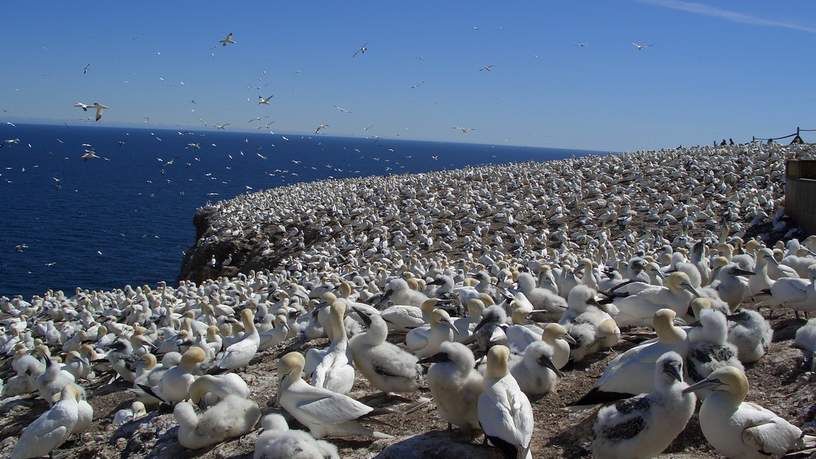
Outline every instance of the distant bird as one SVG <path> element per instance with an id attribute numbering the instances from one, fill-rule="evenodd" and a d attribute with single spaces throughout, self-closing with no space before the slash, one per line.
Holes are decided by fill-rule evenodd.
<path id="1" fill-rule="evenodd" d="M 458 127 L 452 127 L 452 129 L 461 131 L 464 134 L 468 134 L 473 131 L 477 129 L 474 128 Z"/>
<path id="2" fill-rule="evenodd" d="M 225 129 L 225 127 L 230 125 L 230 123 L 224 123 L 220 124 L 215 124 L 216 129 L 223 130 Z"/>
<path id="3" fill-rule="evenodd" d="M 224 46 L 224 47 L 231 44 L 235 44 L 236 43 L 233 39 L 233 34 L 234 33 L 230 32 L 222 39 L 218 41 Z"/>
<path id="4" fill-rule="evenodd" d="M 577 46 L 581 48 L 587 47 L 586 46 L 586 44 L 582 42 L 578 42 L 580 43 L 577 43 Z"/>
<path id="5" fill-rule="evenodd" d="M 188 149 L 193 149 L 198 150 L 202 147 L 200 147 L 200 143 L 190 143 L 186 145 Z"/>
<path id="6" fill-rule="evenodd" d="M 353 57 L 357 57 L 357 55 L 361 55 L 366 53 L 368 51 L 367 44 L 366 42 L 364 45 L 357 49 L 353 55 Z"/>
<path id="7" fill-rule="evenodd" d="M 480 71 L 485 71 L 490 72 L 494 66 L 493 64 L 487 64 L 480 68 Z"/>
<path id="8" fill-rule="evenodd" d="M 99 121 L 101 119 L 102 115 L 102 111 L 106 109 L 109 109 L 109 107 L 101 104 L 97 102 L 95 102 L 88 108 L 93 108 L 96 110 L 95 121 Z"/>
<path id="9" fill-rule="evenodd" d="M 29 246 L 26 244 L 19 244 L 15 246 L 15 250 L 20 253 L 24 252 Z"/>
<path id="10" fill-rule="evenodd" d="M 411 89 L 415 89 L 420 87 L 421 86 L 426 82 L 423 80 L 418 83 L 411 85 Z"/>
<path id="11" fill-rule="evenodd" d="M 632 45 L 639 51 L 641 51 L 651 47 L 653 45 L 637 42 L 632 42 Z"/>
<path id="12" fill-rule="evenodd" d="M 85 104 L 81 102 L 78 102 L 74 104 L 74 107 L 80 108 L 84 111 L 86 111 L 93 106 L 86 104 Z"/>
<path id="13" fill-rule="evenodd" d="M 86 161 L 90 159 L 98 159 L 100 158 L 96 153 L 94 150 L 85 150 L 85 152 L 81 155 L 81 159 L 86 160 Z"/>
<path id="14" fill-rule="evenodd" d="M 87 72 L 91 64 L 87 64 L 83 69 L 83 74 L 87 74 Z"/>
<path id="15" fill-rule="evenodd" d="M 314 134 L 319 134 L 320 131 L 328 127 L 329 127 L 329 125 L 324 123 L 322 123 L 315 129 Z"/>
<path id="16" fill-rule="evenodd" d="M 258 104 L 263 105 L 269 105 L 271 100 L 274 96 L 275 95 L 271 95 L 265 98 L 261 96 L 258 96 Z"/>
<path id="17" fill-rule="evenodd" d="M 431 158 L 433 160 L 438 160 L 439 158 L 439 156 L 437 155 L 432 155 Z"/>
<path id="18" fill-rule="evenodd" d="M 334 108 L 338 111 L 342 113 L 351 113 L 351 111 L 345 108 L 338 105 L 335 105 Z"/>

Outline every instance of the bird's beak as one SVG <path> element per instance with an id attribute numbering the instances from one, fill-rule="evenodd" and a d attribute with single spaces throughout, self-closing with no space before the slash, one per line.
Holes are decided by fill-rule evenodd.
<path id="1" fill-rule="evenodd" d="M 689 323 L 681 318 L 674 318 L 673 320 L 673 324 L 677 326 L 687 326 L 688 324 Z"/>
<path id="2" fill-rule="evenodd" d="M 706 389 L 719 386 L 721 384 L 720 381 L 715 380 L 711 380 L 707 378 L 695 384 L 688 387 L 682 391 L 684 395 L 691 392 L 697 392 Z"/>
<path id="3" fill-rule="evenodd" d="M 666 278 L 666 274 L 661 271 L 663 270 L 658 269 L 656 272 L 657 276 L 662 279 L 664 279 Z"/>
<path id="4" fill-rule="evenodd" d="M 429 357 L 419 360 L 418 363 L 423 364 L 432 363 L 451 362 L 449 355 L 445 352 L 440 352 Z"/>
<path id="5" fill-rule="evenodd" d="M 591 305 L 600 306 L 599 302 L 598 301 L 595 297 L 592 297 L 586 301 L 586 303 Z"/>
<path id="6" fill-rule="evenodd" d="M 567 334 L 565 334 L 563 338 L 568 344 L 572 345 L 576 345 L 577 343 L 577 342 L 571 335 Z"/>
<path id="7" fill-rule="evenodd" d="M 545 355 L 541 355 L 538 359 L 538 363 L 542 366 L 551 370 L 559 377 L 563 377 L 563 373 L 556 367 L 550 357 Z"/>
<path id="8" fill-rule="evenodd" d="M 755 272 L 744 270 L 738 268 L 734 270 L 735 275 L 740 276 L 751 276 L 756 274 Z"/>
<path id="9" fill-rule="evenodd" d="M 438 278 L 428 284 L 430 285 L 443 285 L 445 282 L 446 281 L 442 278 Z"/>
<path id="10" fill-rule="evenodd" d="M 449 319 L 445 319 L 439 322 L 444 326 L 445 326 L 452 330 L 456 331 L 456 330 L 454 326 L 450 321 Z"/>
<path id="11" fill-rule="evenodd" d="M 371 320 L 365 312 L 358 308 L 354 307 L 351 308 L 360 316 L 360 317 L 367 329 L 368 328 L 369 328 L 371 324 Z"/>
<path id="12" fill-rule="evenodd" d="M 487 322 L 486 318 L 484 316 L 476 326 L 473 331 L 474 334 L 482 328 Z"/>
<path id="13" fill-rule="evenodd" d="M 674 366 L 670 366 L 667 370 L 667 371 L 676 381 L 681 382 L 682 382 L 682 375 L 678 367 Z"/>
<path id="14" fill-rule="evenodd" d="M 672 269 L 667 270 L 666 269 L 665 274 L 670 274 L 678 271 L 677 270 L 676 268 L 672 268 Z"/>
<path id="15" fill-rule="evenodd" d="M 693 294 L 697 297 L 702 297 L 702 296 L 697 289 L 693 286 L 689 284 L 683 284 L 682 287 Z"/>

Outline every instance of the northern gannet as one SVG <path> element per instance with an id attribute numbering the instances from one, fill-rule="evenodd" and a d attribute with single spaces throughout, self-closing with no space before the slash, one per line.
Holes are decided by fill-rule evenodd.
<path id="1" fill-rule="evenodd" d="M 242 321 L 245 333 L 242 339 L 226 348 L 223 353 L 219 358 L 217 366 L 222 369 L 233 369 L 246 367 L 255 355 L 258 349 L 260 338 L 257 330 L 254 324 L 254 316 L 252 311 L 248 308 L 242 310 L 240 314 Z"/>
<path id="2" fill-rule="evenodd" d="M 239 375 L 232 373 L 227 373 L 220 375 L 204 375 L 197 378 L 190 386 L 188 391 L 190 400 L 194 404 L 198 404 L 203 401 L 208 406 L 213 406 L 228 396 L 233 395 L 248 399 L 250 395 L 250 390 L 247 384 Z"/>
<path id="3" fill-rule="evenodd" d="M 363 435 L 378 438 L 391 438 L 387 435 L 370 429 L 360 424 L 359 419 L 372 412 L 372 408 L 345 395 L 321 388 L 311 386 L 302 379 L 302 372 L 305 362 L 303 356 L 295 351 L 283 356 L 279 362 L 278 373 L 279 382 L 278 399 L 280 406 L 301 423 L 308 428 L 314 437 Z"/>
<path id="4" fill-rule="evenodd" d="M 591 390 L 579 400 L 571 404 L 578 406 L 606 403 L 639 394 L 651 393 L 654 389 L 656 361 L 667 352 L 675 352 L 684 357 L 687 351 L 686 332 L 681 328 L 674 325 L 675 313 L 672 309 L 660 309 L 654 315 L 653 326 L 657 334 L 657 339 L 648 341 L 628 350 L 611 361 Z"/>
<path id="5" fill-rule="evenodd" d="M 385 322 L 374 309 L 353 307 L 352 309 L 360 316 L 367 328 L 366 332 L 355 335 L 349 342 L 355 366 L 373 386 L 386 393 L 396 392 L 401 393 L 413 393 L 418 387 L 418 381 L 419 375 L 416 357 L 386 341 L 388 332 Z"/>
<path id="6" fill-rule="evenodd" d="M 63 444 L 69 437 L 73 431 L 79 417 L 78 410 L 78 403 L 81 396 L 79 388 L 73 384 L 68 384 L 63 388 L 58 402 L 23 429 L 21 434 L 10 457 L 12 459 L 22 459 L 33 458 L 50 455 L 53 450 Z"/>
<path id="7" fill-rule="evenodd" d="M 684 392 L 696 392 L 705 389 L 708 393 L 702 404 L 699 415 L 701 429 L 708 442 L 722 455 L 732 458 L 756 459 L 779 458 L 790 452 L 816 446 L 816 437 L 802 434 L 801 430 L 781 417 L 757 404 L 745 401 L 749 386 L 743 370 L 732 367 L 724 367 L 716 370 L 703 380 L 685 389 Z"/>
<path id="8" fill-rule="evenodd" d="M 435 309 L 431 314 L 430 326 L 431 326 L 427 341 L 423 347 L 415 352 L 416 356 L 421 359 L 436 354 L 440 349 L 440 345 L 445 342 L 453 340 L 454 335 L 453 331 L 454 327 L 447 312 L 441 309 Z"/>
<path id="9" fill-rule="evenodd" d="M 543 341 L 537 341 L 526 347 L 521 359 L 512 366 L 511 373 L 524 393 L 529 396 L 545 394 L 554 391 L 559 379 L 563 375 L 553 362 L 555 351 L 552 346 Z"/>
<path id="10" fill-rule="evenodd" d="M 348 393 L 354 384 L 355 372 L 349 361 L 348 354 L 348 348 L 349 344 L 344 323 L 344 318 L 346 309 L 344 301 L 336 301 L 329 306 L 330 313 L 331 345 L 323 352 L 314 358 L 318 359 L 310 376 L 311 381 L 314 386 L 327 389 L 342 394 Z"/>
<path id="11" fill-rule="evenodd" d="M 645 289 L 638 293 L 615 301 L 614 305 L 621 311 L 614 317 L 619 326 L 640 325 L 648 324 L 656 311 L 663 308 L 669 308 L 673 310 L 681 317 L 685 317 L 689 304 L 694 297 L 699 295 L 698 291 L 692 285 L 687 274 L 682 272 L 675 272 L 666 277 L 665 288 L 657 286 Z"/>
<path id="12" fill-rule="evenodd" d="M 421 361 L 423 363 L 432 362 L 427 377 L 430 389 L 441 417 L 447 422 L 449 427 L 454 425 L 466 430 L 476 430 L 480 429 L 477 408 L 477 402 L 484 389 L 484 383 L 482 375 L 474 369 L 475 362 L 472 352 L 463 344 L 452 342 L 443 342 L 440 346 L 440 352 Z"/>
<path id="13" fill-rule="evenodd" d="M 233 34 L 234 33 L 230 32 L 222 39 L 218 42 L 222 44 L 222 47 L 226 47 L 227 45 L 234 44 L 236 43 L 233 38 Z"/>
<path id="14" fill-rule="evenodd" d="M 187 402 L 179 402 L 174 409 L 174 416 L 179 426 L 178 433 L 178 441 L 181 446 L 191 449 L 198 449 L 213 445 L 229 439 L 242 436 L 251 430 L 260 418 L 261 411 L 257 404 L 252 400 L 235 395 L 229 395 L 200 415 L 196 414 L 193 405 Z"/>
<path id="15" fill-rule="evenodd" d="M 179 364 L 165 372 L 162 376 L 157 386 L 152 387 L 144 385 L 138 386 L 143 390 L 150 395 L 155 397 L 166 403 L 173 405 L 185 400 L 189 397 L 189 389 L 195 378 L 193 372 L 197 371 L 200 363 L 204 361 L 205 355 L 204 351 L 197 347 L 190 347 L 183 355 Z"/>
<path id="16" fill-rule="evenodd" d="M 486 375 L 484 380 L 485 388 L 478 400 L 478 418 L 486 439 L 491 441 L 495 447 L 501 450 L 505 457 L 515 457 L 521 459 L 532 459 L 530 444 L 534 427 L 532 408 L 527 396 L 523 393 L 508 369 L 508 361 L 510 354 L 509 348 L 502 345 L 497 345 L 490 348 L 487 354 L 487 366 Z"/>
<path id="17" fill-rule="evenodd" d="M 291 430 L 283 416 L 274 413 L 264 416 L 261 420 L 262 431 L 258 436 L 255 445 L 253 459 L 340 459 L 337 447 L 328 442 L 321 440 L 316 440 L 306 432 L 298 430 Z"/>
<path id="18" fill-rule="evenodd" d="M 690 380 L 694 382 L 700 381 L 717 369 L 724 366 L 731 366 L 743 371 L 743 367 L 737 356 L 737 350 L 735 346 L 727 341 L 727 320 L 724 314 L 718 311 L 706 308 L 700 311 L 699 318 L 700 326 L 692 328 L 688 333 L 687 371 Z"/>
<path id="19" fill-rule="evenodd" d="M 146 416 L 146 410 L 144 404 L 140 401 L 137 400 L 132 402 L 131 407 L 119 410 L 115 414 L 112 423 L 112 425 L 116 428 L 134 421 Z"/>
<path id="20" fill-rule="evenodd" d="M 816 318 L 810 320 L 796 331 L 795 338 L 795 346 L 803 351 L 806 367 L 811 371 L 816 370 L 816 359 L 813 357 L 816 356 Z"/>
<path id="21" fill-rule="evenodd" d="M 697 397 L 685 391 L 689 386 L 683 381 L 683 358 L 671 350 L 659 358 L 653 368 L 654 389 L 650 392 L 620 401 L 615 404 L 602 408 L 598 413 L 593 429 L 595 436 L 592 447 L 593 457 L 600 459 L 626 459 L 649 458 L 659 455 L 684 430 L 695 409 Z"/>

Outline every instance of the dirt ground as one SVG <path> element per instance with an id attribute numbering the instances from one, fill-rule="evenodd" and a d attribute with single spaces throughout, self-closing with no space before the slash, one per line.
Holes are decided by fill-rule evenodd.
<path id="1" fill-rule="evenodd" d="M 116 429 L 110 423 L 117 409 L 128 407 L 132 399 L 124 383 L 83 384 L 88 392 L 88 399 L 94 409 L 94 423 L 91 430 L 63 445 L 53 456 L 59 458 L 137 458 L 148 457 L 243 458 L 252 457 L 257 430 L 241 438 L 204 450 L 188 451 L 177 444 L 175 424 L 172 413 L 151 412 L 147 417 Z M 349 439 L 332 442 L 339 447 L 343 458 L 400 457 L 452 458 L 457 457 L 500 458 L 493 448 L 481 446 L 481 437 L 470 439 L 461 432 L 448 433 L 444 422 L 440 420 L 432 402 L 422 406 L 412 402 L 379 396 L 359 374 L 351 396 L 375 407 L 390 407 L 395 413 L 379 417 L 374 428 L 395 436 L 392 440 Z M 565 409 L 566 404 L 577 399 L 589 390 L 610 359 L 629 348 L 646 336 L 647 330 L 631 330 L 613 350 L 576 365 L 569 364 L 556 392 L 533 401 L 535 424 L 532 447 L 534 458 L 588 457 L 594 411 L 572 412 Z M 816 377 L 802 370 L 802 352 L 791 347 L 794 331 L 804 322 L 787 313 L 772 321 L 775 331 L 775 338 L 768 354 L 755 364 L 745 366 L 751 386 L 748 399 L 763 405 L 812 434 L 816 432 L 816 393 L 813 382 Z M 246 372 L 239 373 L 249 384 L 254 398 L 266 413 L 279 411 L 275 398 L 277 387 L 276 367 L 278 358 L 293 349 L 282 346 L 259 353 Z M 0 404 L 0 456 L 8 457 L 21 429 L 47 408 L 43 401 L 25 398 Z M 695 416 L 662 457 L 681 458 L 714 458 L 718 457 L 704 439 Z M 409 397 L 415 400 L 432 397 L 426 388 Z M 311 341 L 306 347 L 323 347 L 328 342 L 324 339 Z M 290 417 L 290 427 L 299 427 Z"/>

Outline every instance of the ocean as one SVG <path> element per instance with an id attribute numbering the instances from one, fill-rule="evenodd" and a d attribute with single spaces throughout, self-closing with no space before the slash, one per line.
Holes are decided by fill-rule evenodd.
<path id="1" fill-rule="evenodd" d="M 163 129 L 36 125 L 0 125 L 0 140 L 19 139 L 19 144 L 6 144 L 0 148 L 0 296 L 22 295 L 27 298 L 51 288 L 72 292 L 74 288 L 107 289 L 165 281 L 176 282 L 184 252 L 196 241 L 192 218 L 196 209 L 202 205 L 252 191 L 300 182 L 359 176 L 412 173 L 488 164 L 557 159 L 600 152 L 542 148 L 396 140 L 219 131 L 180 131 Z M 90 148 L 101 158 L 84 160 L 80 158 Z"/>

